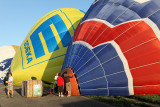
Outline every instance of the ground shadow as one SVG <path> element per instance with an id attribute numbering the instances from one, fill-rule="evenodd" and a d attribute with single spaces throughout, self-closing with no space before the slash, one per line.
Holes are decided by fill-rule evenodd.
<path id="1" fill-rule="evenodd" d="M 15 89 L 16 92 L 21 96 L 23 96 L 21 94 L 22 88 L 18 88 L 20 89 Z"/>
<path id="2" fill-rule="evenodd" d="M 43 87 L 43 95 L 41 96 L 48 96 L 50 93 L 50 87 Z"/>
<path id="3" fill-rule="evenodd" d="M 8 93 L 7 87 L 6 86 L 4 89 L 6 96 Z"/>
<path id="4" fill-rule="evenodd" d="M 70 102 L 63 104 L 60 106 L 67 107 L 100 107 L 98 106 L 103 107 L 113 107 L 110 105 L 105 104 L 92 100 L 87 100 L 87 99 L 83 101 L 74 102 L 70 103 Z"/>

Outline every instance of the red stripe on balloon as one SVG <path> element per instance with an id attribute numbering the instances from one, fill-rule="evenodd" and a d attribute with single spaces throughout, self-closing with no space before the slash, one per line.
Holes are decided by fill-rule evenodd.
<path id="1" fill-rule="evenodd" d="M 134 87 L 134 93 L 136 94 L 145 95 L 149 94 L 152 95 L 156 94 L 160 94 L 160 89 L 159 91 L 160 87 L 160 86 L 146 86 L 144 87 Z"/>

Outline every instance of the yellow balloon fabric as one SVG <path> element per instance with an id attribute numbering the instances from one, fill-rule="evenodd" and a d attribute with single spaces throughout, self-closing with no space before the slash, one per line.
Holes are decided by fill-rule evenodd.
<path id="1" fill-rule="evenodd" d="M 13 45 L 12 46 L 16 52 L 18 50 L 19 46 Z"/>
<path id="2" fill-rule="evenodd" d="M 12 62 L 11 67 L 11 71 L 13 75 L 14 79 L 14 85 L 18 85 L 17 86 L 21 85 L 23 80 L 29 80 L 32 78 L 30 77 L 35 77 L 39 80 L 43 80 L 49 82 L 53 82 L 55 74 L 61 72 L 61 70 L 65 56 L 67 49 L 72 40 L 72 37 L 77 26 L 80 22 L 84 16 L 84 12 L 78 9 L 70 8 L 61 8 L 63 9 L 59 9 L 52 11 L 44 16 L 34 25 L 21 45 L 16 54 Z"/>

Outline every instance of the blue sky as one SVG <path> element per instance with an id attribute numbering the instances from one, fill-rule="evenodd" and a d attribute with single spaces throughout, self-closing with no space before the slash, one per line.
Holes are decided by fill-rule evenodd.
<path id="1" fill-rule="evenodd" d="M 20 46 L 23 41 L 30 30 L 35 23 L 43 16 L 49 12 L 56 9 L 61 8 L 75 8 L 80 9 L 86 12 L 94 0 L 0 0 L 0 46 L 9 45 L 15 45 Z"/>

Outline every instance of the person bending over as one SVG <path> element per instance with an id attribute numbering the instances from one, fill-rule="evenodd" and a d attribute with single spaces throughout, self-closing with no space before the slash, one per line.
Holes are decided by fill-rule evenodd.
<path id="1" fill-rule="evenodd" d="M 64 75 L 64 77 L 66 88 L 67 93 L 68 91 L 68 96 L 66 97 L 70 97 L 71 95 L 71 88 L 70 77 L 71 79 L 74 75 L 74 72 L 72 76 L 70 76 L 67 74 Z"/>

